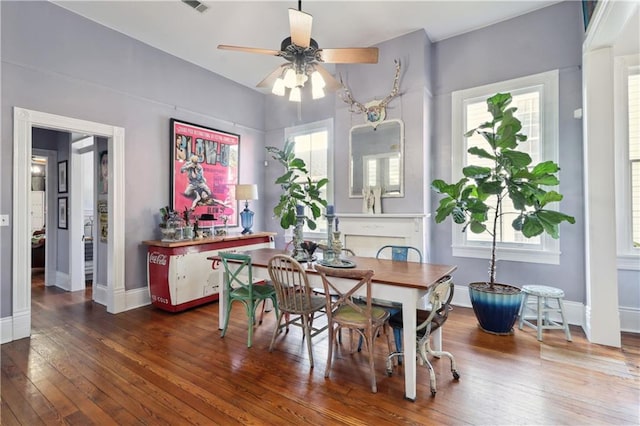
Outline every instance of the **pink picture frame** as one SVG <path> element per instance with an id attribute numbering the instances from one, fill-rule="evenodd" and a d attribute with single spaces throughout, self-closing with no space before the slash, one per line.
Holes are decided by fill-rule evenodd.
<path id="1" fill-rule="evenodd" d="M 240 141 L 239 135 L 218 130 L 171 118 L 170 122 L 171 146 L 171 207 L 182 214 L 187 209 L 193 209 L 193 216 L 198 217 L 204 214 L 211 214 L 215 218 L 213 222 L 214 226 L 223 226 L 225 217 L 227 226 L 238 226 L 238 213 L 233 188 L 238 182 L 239 147 Z"/>

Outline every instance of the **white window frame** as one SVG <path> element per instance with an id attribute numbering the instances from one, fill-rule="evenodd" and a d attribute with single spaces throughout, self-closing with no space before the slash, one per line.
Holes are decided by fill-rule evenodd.
<path id="1" fill-rule="evenodd" d="M 617 248 L 617 261 L 618 269 L 625 270 L 640 270 L 640 248 L 633 247 L 633 241 L 631 235 L 632 228 L 631 205 L 631 187 L 630 183 L 631 173 L 629 162 L 628 141 L 629 137 L 628 126 L 628 89 L 627 85 L 630 69 L 640 67 L 640 55 L 617 56 L 614 60 L 614 103 L 615 131 L 616 208 Z"/>
<path id="2" fill-rule="evenodd" d="M 541 143 L 541 161 L 551 160 L 557 163 L 559 156 L 559 73 L 557 69 L 547 72 L 453 92 L 452 99 L 452 181 L 456 182 L 463 177 L 462 170 L 467 153 L 465 133 L 464 106 L 466 101 L 481 98 L 485 99 L 499 92 L 512 92 L 530 87 L 540 86 L 541 100 L 541 114 L 542 126 L 540 135 Z M 559 241 L 544 233 L 540 237 L 540 244 L 533 247 L 529 244 L 507 243 L 499 243 L 495 254 L 499 260 L 519 261 L 528 263 L 559 264 L 560 258 L 560 246 Z M 452 253 L 454 257 L 465 257 L 489 259 L 491 252 L 491 243 L 483 241 L 468 241 L 460 226 L 452 222 Z"/>
<path id="3" fill-rule="evenodd" d="M 327 119 L 286 128 L 284 132 L 285 140 L 288 140 L 300 135 L 304 135 L 325 130 L 327 131 L 327 177 L 329 181 L 326 187 L 327 199 L 327 204 L 333 204 L 334 194 L 334 186 L 333 182 L 334 170 L 333 164 L 334 138 L 334 127 L 333 118 Z M 310 231 L 305 226 L 305 230 L 303 234 L 303 239 L 314 240 L 319 240 L 327 238 L 326 232 Z M 285 231 L 285 239 L 288 241 L 293 238 L 293 228 L 290 228 Z M 324 217 L 319 217 L 317 221 L 325 220 Z"/>

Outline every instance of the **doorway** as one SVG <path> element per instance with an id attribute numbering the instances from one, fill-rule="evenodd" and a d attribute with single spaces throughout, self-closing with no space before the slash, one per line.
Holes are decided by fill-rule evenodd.
<path id="1" fill-rule="evenodd" d="M 31 186 L 30 165 L 32 153 L 32 129 L 37 127 L 73 133 L 82 133 L 106 138 L 111 160 L 109 164 L 108 183 L 110 190 L 107 201 L 109 207 L 107 217 L 109 227 L 107 257 L 107 279 L 105 284 L 94 293 L 94 300 L 106 306 L 108 312 L 115 313 L 125 311 L 124 263 L 124 128 L 14 107 L 14 121 L 13 198 L 12 203 L 13 235 L 12 254 L 14 267 L 12 277 L 12 336 L 13 340 L 31 336 L 31 289 L 30 285 L 31 263 L 31 245 L 30 241 L 31 217 L 23 213 L 29 211 L 31 200 Z M 80 240 L 83 233 L 83 228 L 69 226 L 69 240 Z"/>
<path id="2" fill-rule="evenodd" d="M 56 250 L 51 248 L 57 246 L 57 239 L 55 233 L 48 232 L 55 228 L 56 225 L 50 213 L 55 207 L 55 192 L 51 186 L 54 181 L 52 178 L 56 172 L 57 158 L 57 151 L 46 149 L 33 149 L 31 158 L 36 157 L 41 158 L 39 166 L 44 168 L 43 173 L 43 181 L 33 180 L 33 171 L 32 169 L 31 194 L 32 196 L 30 205 L 32 214 L 32 222 L 30 227 L 32 239 L 32 268 L 34 260 L 33 246 L 34 242 L 33 236 L 36 231 L 40 229 L 44 229 L 42 249 L 44 256 L 42 263 L 44 264 L 44 282 L 47 286 L 55 284 L 57 258 L 56 257 Z M 34 207 L 38 207 L 39 203 L 35 198 L 40 198 L 42 205 L 43 215 L 42 219 L 33 217 Z M 44 193 L 38 194 L 33 192 L 41 191 Z"/>

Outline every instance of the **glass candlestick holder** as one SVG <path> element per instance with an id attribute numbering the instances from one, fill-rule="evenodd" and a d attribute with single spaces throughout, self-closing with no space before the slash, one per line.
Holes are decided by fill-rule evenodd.
<path id="1" fill-rule="evenodd" d="M 335 253 L 333 247 L 333 224 L 335 215 L 329 212 L 325 216 L 327 220 L 327 247 L 324 252 L 323 257 L 324 261 L 329 263 L 333 262 L 335 257 Z"/>
<path id="2" fill-rule="evenodd" d="M 294 229 L 293 242 L 293 248 L 292 257 L 299 261 L 304 260 L 308 257 L 302 247 L 303 239 L 303 231 L 305 215 L 296 215 L 296 224 Z"/>
<path id="3" fill-rule="evenodd" d="M 332 246 L 334 257 L 333 255 L 332 263 L 338 265 L 342 263 L 340 258 L 341 256 L 342 248 L 343 246 L 340 237 L 341 233 L 336 231 L 331 235 L 333 235 L 332 242 Z"/>

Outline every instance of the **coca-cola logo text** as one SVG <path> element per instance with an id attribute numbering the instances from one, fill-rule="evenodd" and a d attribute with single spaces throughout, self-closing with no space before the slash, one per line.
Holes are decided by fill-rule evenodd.
<path id="1" fill-rule="evenodd" d="M 151 263 L 166 266 L 167 264 L 167 255 L 157 252 L 153 252 L 149 254 L 149 263 Z"/>

